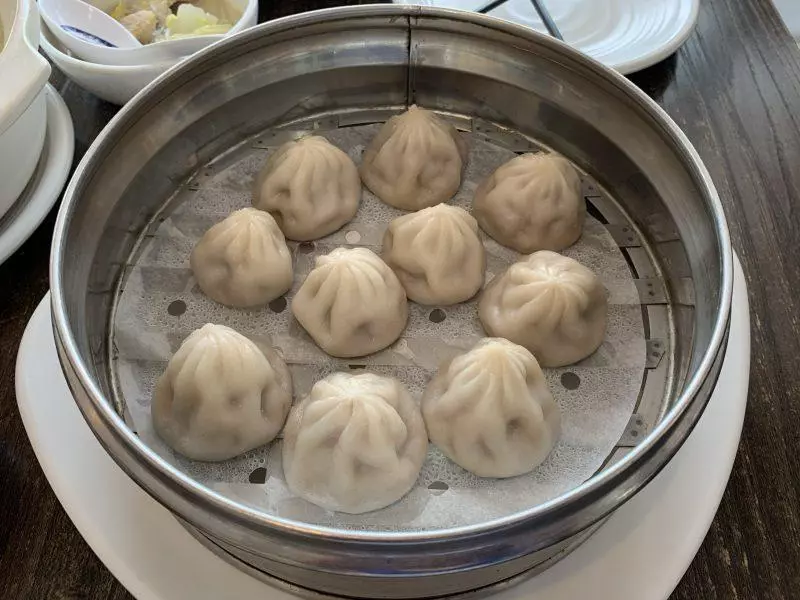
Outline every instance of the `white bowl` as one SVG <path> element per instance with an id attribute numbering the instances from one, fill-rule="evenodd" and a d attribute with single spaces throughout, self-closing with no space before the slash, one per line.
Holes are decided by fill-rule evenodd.
<path id="1" fill-rule="evenodd" d="M 83 54 L 84 47 L 93 48 L 97 45 L 75 35 L 63 27 L 67 26 L 80 29 L 120 48 L 132 48 L 141 46 L 140 42 L 122 25 L 104 11 L 81 0 L 38 0 L 40 16 L 55 36 L 62 44 L 79 57 L 91 60 Z"/>
<path id="2" fill-rule="evenodd" d="M 98 64 L 128 66 L 152 64 L 178 60 L 210 45 L 225 36 L 234 34 L 257 24 L 258 0 L 228 0 L 229 4 L 242 14 L 225 35 L 209 35 L 162 41 L 133 48 L 127 47 L 115 48 L 93 44 L 78 38 L 60 28 L 58 24 L 45 17 L 45 23 L 56 38 L 77 58 Z M 59 14 L 50 15 L 64 22 L 71 19 L 69 25 L 91 17 L 55 12 Z M 104 11 L 114 7 L 115 1 L 110 5 L 106 0 L 87 0 L 90 4 Z M 76 6 L 85 6 L 87 15 L 93 10 L 80 1 Z M 53 3 L 64 8 L 72 4 Z"/>
<path id="3" fill-rule="evenodd" d="M 140 46 L 136 48 L 113 48 L 94 44 L 80 40 L 67 45 L 60 35 L 56 37 L 77 57 L 90 62 L 107 65 L 132 66 L 171 61 L 177 61 L 205 48 L 215 42 L 224 38 L 224 34 L 216 34 L 174 39 Z M 47 27 L 55 33 L 52 26 Z M 64 32 L 67 37 L 72 37 L 68 33 Z"/>
<path id="4" fill-rule="evenodd" d="M 39 40 L 39 20 L 37 6 L 34 0 L 0 0 L 0 21 L 5 27 L 5 42 L 0 53 L 0 154 L 0 216 L 4 215 L 23 191 L 35 169 L 43 148 L 46 126 L 46 106 L 44 88 L 50 73 L 50 65 L 37 51 Z"/>
<path id="5" fill-rule="evenodd" d="M 178 59 L 161 63 L 133 66 L 101 65 L 78 59 L 70 54 L 47 28 L 43 25 L 40 43 L 44 52 L 65 75 L 83 88 L 104 100 L 114 104 L 123 105 L 156 78 L 179 61 Z"/>

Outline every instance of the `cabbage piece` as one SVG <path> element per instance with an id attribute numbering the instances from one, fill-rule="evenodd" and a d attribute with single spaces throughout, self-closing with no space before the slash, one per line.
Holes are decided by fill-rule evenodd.
<path id="1" fill-rule="evenodd" d="M 170 34 L 168 39 L 172 40 L 207 35 L 225 34 L 230 30 L 232 26 L 228 24 L 219 24 L 215 25 L 210 25 L 201 27 L 195 30 L 194 32 L 186 34 Z"/>
<path id="2" fill-rule="evenodd" d="M 119 21 L 128 15 L 128 12 L 124 1 L 120 1 L 109 14 L 116 20 Z"/>
<path id="3" fill-rule="evenodd" d="M 227 28 L 223 31 L 212 30 L 215 33 L 225 33 L 231 26 L 221 22 L 215 15 L 208 13 L 202 9 L 190 4 L 182 4 L 178 7 L 177 14 L 168 16 L 166 22 L 169 38 L 182 35 L 198 35 L 210 33 L 212 28 L 223 26 Z M 199 31 L 205 33 L 197 33 Z"/>
<path id="4" fill-rule="evenodd" d="M 205 11 L 216 16 L 222 22 L 234 24 L 240 19 L 243 13 L 242 7 L 246 2 L 241 3 L 242 6 L 229 0 L 194 0 L 192 3 Z"/>

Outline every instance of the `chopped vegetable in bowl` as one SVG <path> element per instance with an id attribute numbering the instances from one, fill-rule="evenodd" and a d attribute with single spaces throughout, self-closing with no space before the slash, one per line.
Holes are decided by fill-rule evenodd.
<path id="1" fill-rule="evenodd" d="M 125 27 L 143 44 L 202 35 L 225 34 L 241 16 L 241 11 L 226 0 L 200 0 L 195 3 L 179 0 L 119 0 L 108 13 Z"/>
<path id="2" fill-rule="evenodd" d="M 232 24 L 222 22 L 214 15 L 205 11 L 201 8 L 190 4 L 181 4 L 178 8 L 176 14 L 167 16 L 166 23 L 169 39 L 180 37 L 195 35 L 224 34 L 231 28 Z"/>

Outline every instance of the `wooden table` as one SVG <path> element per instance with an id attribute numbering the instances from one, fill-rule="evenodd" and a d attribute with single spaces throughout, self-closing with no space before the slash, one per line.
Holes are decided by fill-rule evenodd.
<path id="1" fill-rule="evenodd" d="M 698 26 L 687 44 L 671 59 L 631 78 L 662 104 L 692 140 L 711 173 L 725 205 L 734 242 L 748 278 L 752 318 L 752 365 L 749 402 L 742 441 L 727 491 L 704 544 L 673 596 L 675 600 L 800 598 L 800 248 L 800 53 L 768 0 L 703 0 Z M 17 254 L 0 267 L 0 514 L 0 599 L 97 599 L 130 597 L 88 548 L 59 505 L 37 464 L 17 412 L 13 382 L 16 351 L 26 323 L 48 287 L 48 250 L 54 219 L 53 213 Z M 61 85 L 75 119 L 78 156 L 98 133 L 94 110 L 110 115 L 115 111 L 70 84 Z M 344 2 L 329 0 L 262 1 L 262 20 Z"/>

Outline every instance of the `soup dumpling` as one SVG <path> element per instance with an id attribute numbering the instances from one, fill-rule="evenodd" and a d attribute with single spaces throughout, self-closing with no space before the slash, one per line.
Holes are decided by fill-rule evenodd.
<path id="1" fill-rule="evenodd" d="M 501 166 L 477 188 L 474 200 L 473 214 L 484 231 L 501 244 L 523 253 L 529 253 L 540 250 L 560 251 L 575 243 L 581 235 L 586 212 L 585 202 L 582 196 L 580 176 L 568 160 L 555 154 L 529 153 L 515 157 Z"/>
<path id="2" fill-rule="evenodd" d="M 385 348 L 398 339 L 406 325 L 408 317 L 408 305 L 405 292 L 397 277 L 381 258 L 366 248 L 337 248 L 327 255 L 317 257 L 315 267 L 309 274 L 292 300 L 291 309 L 296 319 L 323 350 L 332 356 L 341 357 L 363 356 Z"/>
<path id="3" fill-rule="evenodd" d="M 578 362 L 593 353 L 601 344 L 605 336 L 608 307 L 606 290 L 596 275 L 589 269 L 573 259 L 550 251 L 539 251 L 512 265 L 488 285 L 479 301 L 479 316 L 484 328 L 489 335 L 506 338 L 525 347 L 535 355 L 541 365 L 547 367 L 558 367 Z"/>
<path id="4" fill-rule="evenodd" d="M 293 277 L 292 258 L 283 234 L 274 219 L 267 213 L 251 208 L 246 208 L 234 212 L 221 222 L 211 227 L 194 247 L 190 257 L 190 266 L 201 290 L 213 300 L 223 305 L 242 308 L 263 305 L 280 296 L 291 288 Z"/>
<path id="5" fill-rule="evenodd" d="M 453 197 L 460 187 L 462 172 L 467 156 L 466 146 L 455 128 L 432 112 L 412 105 L 405 113 L 392 117 L 383 126 L 365 150 L 360 169 L 362 181 L 380 199 L 390 205 L 403 210 L 417 210 L 444 202 Z"/>
<path id="6" fill-rule="evenodd" d="M 323 508 L 355 514 L 380 509 L 397 501 L 411 489 L 416 481 L 427 452 L 428 440 L 419 408 L 404 386 L 397 379 L 366 373 L 357 375 L 334 373 L 314 385 L 309 395 L 291 411 L 284 433 L 283 464 L 287 485 L 297 495 Z"/>
<path id="7" fill-rule="evenodd" d="M 229 459 L 273 440 L 282 428 L 292 402 L 292 382 L 286 364 L 272 349 L 258 347 L 254 342 L 230 328 L 221 325 L 207 324 L 185 338 L 156 384 L 151 408 L 154 427 L 158 435 L 172 448 L 188 458 L 204 461 L 219 461 Z"/>
<path id="8" fill-rule="evenodd" d="M 547 385 L 544 375 L 535 358 L 528 350 L 505 339 L 484 338 L 471 350 L 443 364 L 427 387 L 422 400 L 422 412 L 431 441 L 448 457 L 465 469 L 479 476 L 503 478 L 527 473 L 542 463 L 554 446 L 560 433 L 560 412 Z"/>
<path id="9" fill-rule="evenodd" d="M 382 256 L 397 275 L 411 300 L 425 305 L 450 305 L 465 301 L 477 293 L 484 281 L 485 261 L 484 248 L 479 236 L 477 223 L 473 217 L 463 209 L 445 204 L 441 204 L 393 219 L 384 235 Z"/>
<path id="10" fill-rule="evenodd" d="M 325 236 L 339 229 L 356 215 L 361 200 L 361 183 L 357 168 L 348 155 L 321 136 L 309 136 L 282 144 L 269 158 L 265 166 L 257 178 L 253 198 L 253 207 L 271 213 L 288 239 L 299 241 L 314 240 Z"/>

